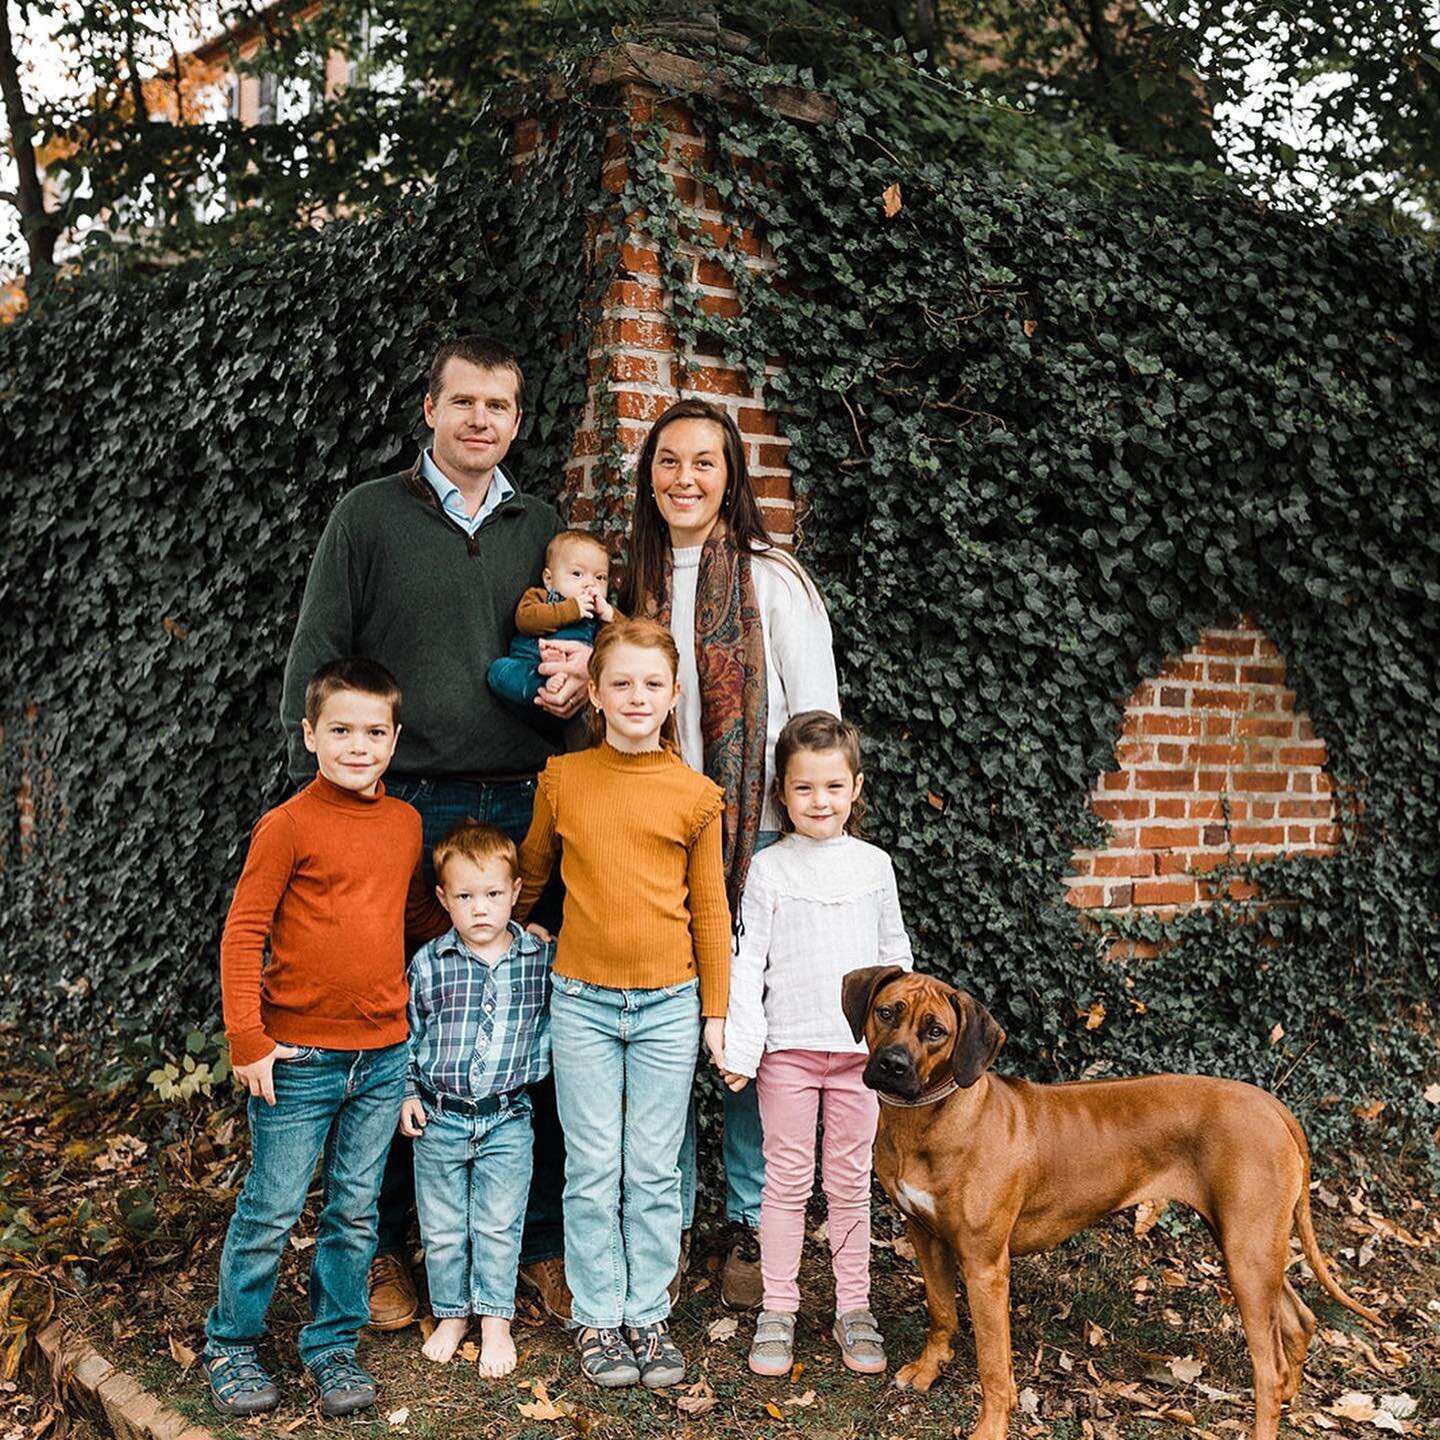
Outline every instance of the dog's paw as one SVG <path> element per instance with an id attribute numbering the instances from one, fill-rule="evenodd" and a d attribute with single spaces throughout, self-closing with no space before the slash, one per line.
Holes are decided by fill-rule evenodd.
<path id="1" fill-rule="evenodd" d="M 921 1359 L 901 1367 L 897 1372 L 894 1383 L 896 1388 L 900 1390 L 912 1389 L 918 1393 L 928 1393 L 938 1375 L 938 1367 L 926 1363 Z"/>

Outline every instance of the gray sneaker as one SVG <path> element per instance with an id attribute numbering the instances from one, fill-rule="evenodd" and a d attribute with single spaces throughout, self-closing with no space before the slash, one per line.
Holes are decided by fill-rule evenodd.
<path id="1" fill-rule="evenodd" d="M 376 1382 L 356 1362 L 352 1354 L 338 1352 L 323 1357 L 307 1368 L 319 1391 L 319 1407 L 323 1415 L 330 1417 L 346 1416 L 375 1404 L 377 1392 Z"/>
<path id="2" fill-rule="evenodd" d="M 747 1360 L 750 1370 L 758 1375 L 776 1377 L 788 1374 L 793 1364 L 793 1342 L 796 1317 L 793 1313 L 761 1310 Z"/>
<path id="3" fill-rule="evenodd" d="M 887 1360 L 883 1346 L 883 1340 L 872 1312 L 866 1309 L 857 1309 L 838 1314 L 834 1323 L 832 1334 L 841 1351 L 841 1358 L 846 1367 L 855 1372 L 866 1374 L 878 1374 L 886 1370 Z"/>
<path id="4" fill-rule="evenodd" d="M 277 1408 L 280 1398 L 278 1387 L 261 1365 L 254 1348 L 241 1351 L 206 1354 L 201 1362 L 209 1381 L 211 1405 L 223 1413 L 246 1417 L 264 1413 Z"/>
<path id="5" fill-rule="evenodd" d="M 618 1329 L 599 1329 L 587 1327 L 580 1330 L 577 1339 L 582 1375 L 593 1383 L 604 1388 L 621 1388 L 635 1385 L 641 1380 L 641 1371 L 634 1354 Z"/>
<path id="6" fill-rule="evenodd" d="M 685 1363 L 681 1352 L 670 1336 L 667 1321 L 660 1320 L 639 1328 L 627 1327 L 625 1334 L 639 1365 L 641 1383 L 648 1388 L 656 1389 L 680 1383 L 685 1376 Z"/>

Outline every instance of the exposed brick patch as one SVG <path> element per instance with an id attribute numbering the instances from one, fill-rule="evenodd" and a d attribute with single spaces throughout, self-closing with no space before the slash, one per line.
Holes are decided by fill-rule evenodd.
<path id="1" fill-rule="evenodd" d="M 1230 627 L 1203 630 L 1195 646 L 1137 687 L 1127 703 L 1116 750 L 1117 770 L 1100 775 L 1090 801 L 1093 812 L 1111 825 L 1110 843 L 1104 849 L 1075 851 L 1065 883 L 1067 902 L 1079 910 L 1138 910 L 1164 917 L 1225 898 L 1250 898 L 1254 889 L 1237 879 L 1226 883 L 1206 877 L 1223 863 L 1296 854 L 1315 856 L 1333 854 L 1339 838 L 1325 748 L 1286 683 L 1286 666 L 1277 648 L 1247 615 Z"/>
<path id="2" fill-rule="evenodd" d="M 601 300 L 588 361 L 589 393 L 566 470 L 562 504 L 572 519 L 623 531 L 633 499 L 633 469 L 651 420 L 678 398 L 699 397 L 713 402 L 734 417 L 745 440 L 746 455 L 767 529 L 779 543 L 791 543 L 795 529 L 795 505 L 786 441 L 776 417 L 744 370 L 722 362 L 713 348 L 681 349 L 671 321 L 673 303 L 654 242 L 640 230 L 641 215 L 631 214 L 616 230 L 600 230 L 589 240 L 598 258 L 619 251 L 620 268 Z M 666 128 L 665 173 L 702 233 L 726 252 L 725 264 L 706 256 L 698 245 L 682 242 L 678 251 L 689 263 L 688 283 L 698 288 L 700 307 L 711 316 L 738 317 L 744 313 L 735 273 L 773 269 L 774 259 L 755 235 L 726 227 L 719 196 L 694 173 L 712 166 L 714 157 L 689 108 L 678 100 L 662 100 L 653 87 L 628 81 L 620 86 L 620 99 L 633 122 L 662 122 Z M 606 139 L 602 181 L 613 194 L 621 193 L 629 176 L 630 157 L 624 133 L 617 126 Z M 516 174 L 546 140 L 531 120 L 520 120 L 515 132 Z M 606 416 L 612 417 L 613 449 L 606 444 Z M 773 359 L 765 369 L 772 375 L 782 367 Z"/>

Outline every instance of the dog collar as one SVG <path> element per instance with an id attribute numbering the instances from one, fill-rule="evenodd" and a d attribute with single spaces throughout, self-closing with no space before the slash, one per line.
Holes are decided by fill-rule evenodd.
<path id="1" fill-rule="evenodd" d="M 917 1108 L 936 1103 L 952 1094 L 960 1088 L 959 1083 L 951 1076 L 940 1086 L 932 1091 L 924 1092 L 917 1098 L 908 1100 L 889 1096 L 881 1091 L 876 1091 L 877 1097 L 882 1104 L 898 1108 Z"/>

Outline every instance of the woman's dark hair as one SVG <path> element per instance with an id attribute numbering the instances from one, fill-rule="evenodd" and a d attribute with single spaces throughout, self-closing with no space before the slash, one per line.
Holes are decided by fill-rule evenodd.
<path id="1" fill-rule="evenodd" d="M 767 554 L 802 571 L 784 551 L 776 551 L 769 539 L 746 464 L 744 443 L 734 419 L 722 408 L 703 399 L 682 399 L 665 410 L 655 421 L 645 441 L 636 466 L 636 494 L 630 527 L 628 561 L 619 603 L 626 614 L 644 615 L 649 598 L 662 595 L 666 554 L 670 544 L 669 530 L 659 511 L 653 488 L 652 469 L 661 434 L 670 423 L 684 419 L 701 419 L 713 422 L 722 429 L 727 481 L 719 514 L 733 543 L 742 552 Z"/>
<path id="2" fill-rule="evenodd" d="M 855 726 L 824 710 L 812 710 L 795 715 L 786 723 L 776 741 L 772 792 L 783 833 L 792 833 L 795 828 L 784 803 L 783 792 L 785 779 L 790 762 L 797 753 L 838 750 L 842 753 L 853 778 L 861 775 L 861 737 Z M 863 795 L 857 795 L 844 825 L 845 834 L 859 836 L 865 808 Z"/>

